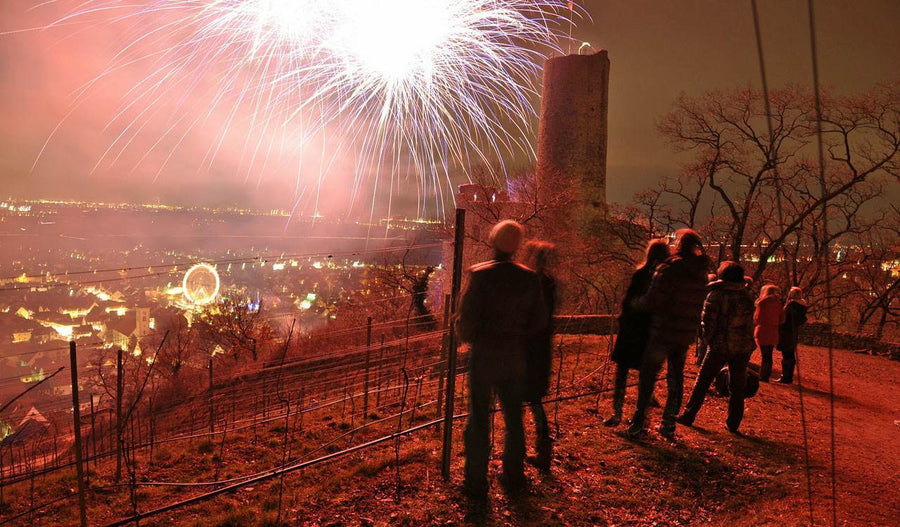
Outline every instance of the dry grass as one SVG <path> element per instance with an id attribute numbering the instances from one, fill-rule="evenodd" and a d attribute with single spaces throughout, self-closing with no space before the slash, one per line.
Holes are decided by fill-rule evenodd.
<path id="1" fill-rule="evenodd" d="M 485 516 L 473 516 L 459 490 L 463 461 L 461 445 L 462 422 L 456 425 L 451 484 L 440 479 L 440 441 L 431 430 L 401 439 L 400 485 L 398 490 L 393 442 L 286 476 L 282 520 L 289 525 L 444 525 L 472 522 L 499 525 L 809 525 L 797 390 L 770 383 L 748 405 L 743 437 L 733 436 L 723 429 L 725 400 L 710 396 L 693 429 L 680 428 L 678 441 L 671 443 L 653 434 L 645 441 L 634 442 L 603 426 L 592 396 L 559 405 L 560 435 L 551 475 L 545 476 L 528 468 L 533 484 L 527 495 L 511 500 L 495 483 Z M 891 525 L 891 511 L 900 510 L 898 443 L 895 420 L 900 419 L 900 364 L 876 357 L 837 353 L 839 518 L 847 525 Z M 156 452 L 152 470 L 140 455 L 141 479 L 160 481 L 206 481 L 259 472 L 280 463 L 284 426 L 273 426 L 229 434 L 222 453 L 225 462 L 218 468 L 219 440 L 168 445 Z M 146 521 L 141 525 L 274 526 L 278 509 L 278 478 Z M 828 466 L 827 381 L 823 350 L 803 349 L 801 353 L 811 442 L 814 503 L 817 524 L 830 520 Z M 349 446 L 351 439 L 345 436 L 327 447 L 314 450 L 344 433 L 338 414 L 316 427 L 309 426 L 295 436 L 294 454 L 314 457 Z M 124 516 L 132 510 L 126 492 L 97 491 L 90 502 L 91 520 L 98 524 Z M 141 487 L 138 508 L 145 510 L 195 495 L 208 488 Z M 604 357 L 606 344 L 599 338 L 567 339 L 568 347 L 584 346 L 577 380 L 597 368 L 596 357 Z M 36 495 L 47 496 L 65 492 L 75 484 L 70 473 L 36 480 Z M 34 524 L 68 524 L 73 520 L 74 500 L 35 515 Z M 30 498 L 27 484 L 6 489 L 4 499 L 13 510 L 22 510 Z M 355 432 L 353 444 L 390 432 L 397 421 L 387 421 L 383 427 Z M 102 464 L 93 485 L 109 484 L 110 466 Z M 496 419 L 495 450 L 502 449 L 502 419 Z M 489 468 L 494 482 L 501 467 L 497 450 Z M 609 410 L 608 398 L 599 403 L 601 415 Z M 586 383 L 597 383 L 603 372 L 599 369 Z M 633 391 L 629 391 L 628 408 L 633 402 Z"/>

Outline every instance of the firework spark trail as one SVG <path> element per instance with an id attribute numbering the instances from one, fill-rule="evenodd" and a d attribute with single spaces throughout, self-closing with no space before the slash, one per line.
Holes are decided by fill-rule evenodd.
<path id="1" fill-rule="evenodd" d="M 318 141 L 323 151 L 321 163 L 331 166 L 340 152 L 352 153 L 357 162 L 349 196 L 352 203 L 370 190 L 373 213 L 376 196 L 389 183 L 388 198 L 405 173 L 416 177 L 419 209 L 423 214 L 430 195 L 440 216 L 446 203 L 442 192 L 455 169 L 467 172 L 473 163 L 491 165 L 519 152 L 534 158 L 530 130 L 535 116 L 536 82 L 545 56 L 558 52 L 571 18 L 581 14 L 564 0 L 135 0 L 87 0 L 51 26 L 81 21 L 130 24 L 128 41 L 105 70 L 78 93 L 81 99 L 106 77 L 139 64 L 151 71 L 124 93 L 122 103 L 107 126 L 116 137 L 94 167 L 118 161 L 139 135 L 146 134 L 150 120 L 162 119 L 162 131 L 139 160 L 136 168 L 158 150 L 169 149 L 156 175 L 162 173 L 175 152 L 198 127 L 214 126 L 214 139 L 200 166 L 208 170 L 232 133 L 245 133 L 241 163 L 246 163 L 248 178 L 258 164 L 266 168 L 278 142 L 291 146 L 295 155 Z M 322 165 L 309 176 L 299 163 L 298 190 L 314 184 L 316 201 L 328 176 Z M 342 135 L 329 161 L 324 154 L 326 139 L 332 140 L 337 129 Z M 199 99 L 205 106 L 201 112 L 189 111 Z"/>

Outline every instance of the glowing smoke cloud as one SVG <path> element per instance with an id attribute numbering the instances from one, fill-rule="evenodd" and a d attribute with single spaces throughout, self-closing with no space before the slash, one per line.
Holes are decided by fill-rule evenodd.
<path id="1" fill-rule="evenodd" d="M 142 158 L 167 150 L 160 172 L 191 131 L 219 112 L 228 115 L 203 163 L 211 164 L 231 128 L 239 123 L 248 133 L 243 148 L 247 165 L 264 171 L 279 143 L 303 150 L 315 137 L 321 143 L 329 126 L 341 130 L 343 137 L 337 150 L 353 151 L 357 162 L 351 201 L 367 186 L 375 192 L 386 184 L 366 179 L 384 177 L 383 167 L 388 167 L 391 192 L 398 174 L 415 173 L 421 213 L 426 209 L 425 197 L 433 194 L 438 215 L 444 211 L 443 192 L 453 167 L 469 168 L 473 164 L 490 164 L 518 151 L 533 156 L 530 128 L 534 117 L 535 82 L 545 55 L 556 51 L 575 13 L 565 0 L 179 0 L 144 2 L 90 0 L 58 24 L 106 16 L 131 23 L 134 33 L 129 45 L 120 51 L 110 68 L 92 83 L 136 63 L 152 64 L 152 72 L 125 94 L 123 105 L 110 124 L 119 134 L 100 161 L 116 161 L 141 132 L 150 118 L 164 116 L 167 127 Z M 313 182 L 301 167 L 297 187 L 313 186 L 317 195 L 326 178 L 328 162 L 324 160 Z M 200 96 L 208 106 L 201 115 L 183 110 Z"/>

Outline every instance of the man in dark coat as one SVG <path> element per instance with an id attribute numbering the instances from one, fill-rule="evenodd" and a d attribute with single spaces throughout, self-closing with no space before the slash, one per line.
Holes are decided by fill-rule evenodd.
<path id="1" fill-rule="evenodd" d="M 494 259 L 474 266 L 469 270 L 469 282 L 461 300 L 457 328 L 461 341 L 471 343 L 469 362 L 470 413 L 464 436 L 466 460 L 465 471 L 465 490 L 471 497 L 485 498 L 487 490 L 487 473 L 490 449 L 490 416 L 492 393 L 496 393 L 500 403 L 506 431 L 503 459 L 504 483 L 510 491 L 520 490 L 526 483 L 523 466 L 526 452 L 522 414 L 522 405 L 526 395 L 525 384 L 528 340 L 538 336 L 547 322 L 539 277 L 536 273 L 511 260 L 523 237 L 523 228 L 516 222 L 507 220 L 496 224 L 489 235 L 489 242 L 495 251 Z"/>
<path id="2" fill-rule="evenodd" d="M 718 273 L 718 280 L 709 285 L 710 291 L 705 301 L 702 314 L 702 338 L 709 344 L 709 352 L 704 358 L 699 374 L 686 407 L 677 422 L 691 427 L 711 385 L 724 366 L 728 364 L 728 379 L 729 403 L 726 424 L 729 431 L 737 434 L 743 415 L 748 366 L 752 352 L 756 349 L 753 333 L 755 304 L 751 295 L 745 286 L 743 268 L 735 262 L 723 262 Z"/>
<path id="3" fill-rule="evenodd" d="M 643 358 L 640 372 L 637 407 L 630 427 L 626 433 L 631 437 L 637 437 L 644 432 L 646 412 L 652 398 L 657 375 L 667 361 L 667 399 L 659 431 L 665 438 L 674 439 L 676 417 L 680 409 L 683 395 L 683 374 L 689 345 L 695 341 L 700 322 L 702 308 L 706 296 L 707 274 L 710 261 L 704 253 L 701 239 L 698 233 L 690 229 L 682 229 L 676 232 L 675 254 L 656 269 L 648 292 L 633 302 L 633 308 L 651 313 L 652 318 L 649 342 Z"/>

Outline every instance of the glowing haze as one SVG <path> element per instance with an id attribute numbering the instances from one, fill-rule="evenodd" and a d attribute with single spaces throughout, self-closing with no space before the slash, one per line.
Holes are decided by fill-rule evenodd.
<path id="1" fill-rule="evenodd" d="M 450 177 L 476 164 L 501 165 L 505 158 L 533 154 L 531 144 L 536 84 L 545 55 L 556 50 L 574 12 L 565 0 L 179 0 L 161 1 L 91 0 L 51 25 L 127 23 L 130 37 L 109 65 L 81 90 L 73 103 L 77 106 L 121 71 L 141 66 L 147 73 L 123 91 L 118 110 L 110 115 L 106 127 L 115 137 L 94 168 L 116 166 L 127 160 L 133 170 L 151 163 L 158 176 L 174 169 L 168 163 L 199 128 L 214 130 L 213 139 L 199 165 L 208 169 L 222 152 L 240 150 L 241 165 L 248 178 L 285 177 L 285 160 L 295 164 L 290 171 L 296 179 L 295 201 L 311 212 L 320 210 L 322 199 L 336 199 L 374 211 L 378 201 L 389 203 L 401 184 L 407 193 L 416 192 L 419 213 L 440 215 L 451 202 Z M 406 178 L 415 178 L 415 185 L 404 184 Z"/>

